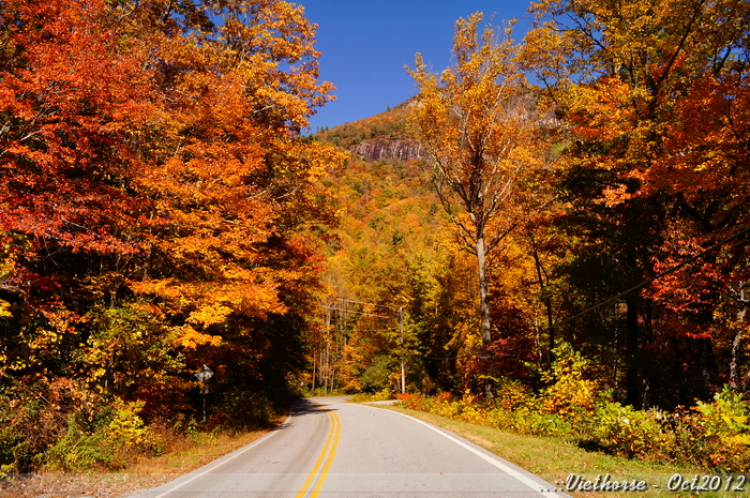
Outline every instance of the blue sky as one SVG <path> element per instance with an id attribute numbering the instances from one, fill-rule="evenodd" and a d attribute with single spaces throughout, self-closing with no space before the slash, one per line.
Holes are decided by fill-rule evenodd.
<path id="1" fill-rule="evenodd" d="M 416 93 L 414 81 L 405 73 L 404 64 L 413 67 L 415 54 L 420 51 L 428 65 L 438 72 L 450 64 L 452 39 L 455 21 L 476 12 L 485 12 L 485 19 L 495 13 L 494 25 L 513 18 L 519 19 L 514 36 L 518 40 L 529 25 L 526 10 L 530 1 L 523 0 L 299 0 L 295 2 L 304 6 L 306 17 L 318 25 L 316 49 L 322 52 L 320 63 L 320 79 L 332 82 L 336 87 L 337 100 L 320 109 L 311 120 L 311 131 L 315 132 L 320 127 L 331 127 L 347 122 L 351 122 L 379 113 L 404 101 Z"/>

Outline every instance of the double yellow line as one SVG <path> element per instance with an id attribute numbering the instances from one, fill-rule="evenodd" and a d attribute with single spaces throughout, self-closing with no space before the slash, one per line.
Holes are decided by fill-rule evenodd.
<path id="1" fill-rule="evenodd" d="M 339 440 L 341 424 L 339 419 L 336 414 L 326 408 L 321 406 L 328 414 L 331 419 L 331 430 L 329 434 L 324 447 L 314 466 L 296 497 L 297 498 L 304 498 L 316 476 L 320 467 L 325 459 L 325 462 L 309 498 L 317 498 L 326 478 L 337 448 Z M 328 451 L 330 446 L 330 452 Z"/>

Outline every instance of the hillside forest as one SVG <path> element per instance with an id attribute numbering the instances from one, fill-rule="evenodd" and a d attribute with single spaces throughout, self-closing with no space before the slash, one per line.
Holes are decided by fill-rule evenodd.
<path id="1" fill-rule="evenodd" d="M 406 405 L 539 434 L 595 439 L 600 448 L 629 456 L 683 457 L 712 468 L 748 471 L 750 370 L 747 310 L 750 274 L 750 5 L 743 0 L 539 0 L 528 7 L 535 26 L 520 40 L 514 40 L 512 26 L 494 26 L 478 13 L 456 21 L 451 67 L 436 74 L 418 56 L 408 68 L 419 94 L 376 116 L 305 136 L 309 117 L 333 98 L 333 84 L 319 81 L 315 31 L 301 7 L 281 0 L 6 1 L 0 11 L 0 476 L 42 468 L 73 470 L 119 467 L 122 453 L 163 453 L 163 434 L 257 425 L 270 420 L 303 393 L 401 393 Z M 214 376 L 204 384 L 195 377 L 205 364 Z"/>

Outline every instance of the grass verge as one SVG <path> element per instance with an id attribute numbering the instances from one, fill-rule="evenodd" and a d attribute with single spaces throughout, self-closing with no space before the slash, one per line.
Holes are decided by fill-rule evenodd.
<path id="1" fill-rule="evenodd" d="M 557 484 L 562 491 L 576 498 L 620 497 L 625 498 L 698 497 L 702 498 L 750 496 L 750 482 L 744 482 L 736 476 L 724 476 L 693 467 L 642 461 L 609 455 L 584 449 L 572 442 L 563 439 L 539 437 L 515 434 L 494 428 L 451 419 L 429 413 L 393 406 L 381 407 L 404 413 L 450 431 L 535 474 L 552 484 Z M 647 489 L 641 492 L 621 491 L 614 492 L 580 491 L 569 491 L 566 487 L 566 480 L 570 474 L 581 476 L 582 480 L 594 481 L 599 476 L 609 475 L 611 481 L 632 483 L 633 480 L 645 482 Z M 696 490 L 703 484 L 708 489 L 717 485 L 717 479 L 721 491 L 713 492 Z M 679 482 L 676 491 L 669 490 L 670 478 L 672 487 Z M 688 489 L 679 489 L 682 485 Z"/>

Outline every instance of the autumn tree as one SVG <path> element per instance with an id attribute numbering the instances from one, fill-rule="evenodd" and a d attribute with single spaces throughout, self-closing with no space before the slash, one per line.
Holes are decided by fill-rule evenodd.
<path id="1" fill-rule="evenodd" d="M 735 1 L 669 0 L 612 3 L 596 0 L 577 2 L 545 0 L 532 4 L 538 26 L 527 36 L 525 57 L 556 102 L 560 116 L 567 121 L 571 146 L 566 150 L 571 208 L 570 226 L 582 242 L 577 261 L 570 268 L 577 287 L 601 293 L 582 308 L 643 281 L 689 255 L 680 247 L 691 246 L 695 254 L 747 226 L 746 210 L 737 207 L 747 200 L 744 163 L 748 153 L 740 137 L 746 128 L 747 48 L 748 3 Z M 694 280 L 689 273 L 656 281 L 657 293 L 633 293 L 623 296 L 627 372 L 627 401 L 637 406 L 658 403 L 686 403 L 696 396 L 707 397 L 718 379 L 714 346 L 718 302 L 733 302 L 735 311 L 742 307 L 737 291 L 746 279 L 746 243 L 736 239 L 701 260 L 705 276 Z M 683 382 L 686 367 L 702 379 L 701 383 Z M 656 358 L 646 359 L 648 353 L 664 360 L 659 371 L 649 369 Z M 692 393 L 675 400 L 674 381 L 681 384 L 679 391 Z M 670 364 L 672 379 L 665 383 L 665 365 Z M 620 319 L 616 312 L 612 323 L 616 328 Z M 575 266 L 589 274 L 576 274 Z M 660 390 L 659 383 L 671 386 Z"/>
<path id="2" fill-rule="evenodd" d="M 108 26 L 104 2 L 93 2 L 85 10 L 76 2 L 39 3 L 18 1 L 3 3 L 1 21 L 6 35 L 2 45 L 0 103 L 2 130 L 0 137 L 0 227 L 5 247 L 12 247 L 14 271 L 5 277 L 3 290 L 28 303 L 40 303 L 50 298 L 44 293 L 63 285 L 51 269 L 60 264 L 56 259 L 74 253 L 127 255 L 137 250 L 137 244 L 121 236 L 144 200 L 126 189 L 134 177 L 142 172 L 142 164 L 127 146 L 127 128 L 141 121 L 143 115 L 153 109 L 147 97 L 149 92 L 148 73 L 142 67 L 143 54 L 138 46 L 128 53 L 119 53 L 115 34 Z"/>
<path id="3" fill-rule="evenodd" d="M 262 317 L 270 313 L 284 313 L 287 308 L 278 295 L 282 283 L 305 279 L 314 250 L 293 232 L 304 222 L 313 222 L 324 212 L 311 187 L 325 167 L 339 159 L 330 149 L 300 141 L 297 136 L 315 107 L 327 102 L 331 85 L 317 82 L 317 54 L 312 47 L 314 27 L 303 16 L 302 8 L 282 1 L 242 1 L 218 4 L 211 2 L 150 2 L 121 7 L 131 35 L 145 41 L 152 50 L 151 58 L 161 109 L 155 124 L 135 137 L 139 153 L 150 160 L 153 169 L 139 183 L 156 202 L 148 229 L 157 236 L 148 245 L 147 269 L 132 281 L 132 287 L 140 294 L 153 296 L 169 306 L 172 315 L 184 315 L 185 343 L 215 340 L 203 331 L 221 325 L 231 313 Z M 290 257 L 282 267 L 285 252 Z"/>
<path id="4" fill-rule="evenodd" d="M 6 34 L 2 46 L 0 97 L 1 132 L 0 137 L 0 228 L 6 266 L 2 276 L 1 299 L 13 305 L 3 322 L 3 356 L 8 355 L 1 374 L 8 375 L 10 366 L 15 375 L 72 375 L 73 356 L 82 339 L 71 333 L 84 322 L 91 305 L 108 291 L 91 284 L 90 279 L 107 272 L 112 261 L 129 261 L 140 249 L 133 230 L 139 212 L 149 201 L 132 189 L 135 178 L 144 172 L 144 164 L 128 146 L 128 129 L 144 124 L 143 118 L 154 110 L 149 98 L 149 72 L 142 67 L 145 53 L 139 44 L 122 53 L 104 2 L 91 1 L 85 9 L 79 2 L 4 2 L 0 18 Z"/>
<path id="5" fill-rule="evenodd" d="M 144 67 L 145 50 L 138 43 L 123 51 L 105 2 L 85 2 L 4 2 L 0 8 L 3 39 L 0 48 L 0 231 L 3 265 L 0 287 L 0 304 L 7 303 L 0 318 L 0 372 L 2 425 L 0 463 L 4 471 L 20 470 L 62 435 L 69 417 L 92 405 L 103 408 L 101 396 L 87 389 L 95 381 L 105 360 L 98 354 L 130 340 L 112 336 L 106 341 L 89 341 L 98 314 L 109 296 L 108 289 L 91 282 L 119 262 L 130 262 L 139 249 L 134 226 L 148 199 L 132 188 L 136 177 L 144 173 L 144 164 L 128 145 L 130 129 L 144 124 L 143 118 L 152 112 L 150 73 Z M 154 387 L 174 373 L 171 361 L 160 365 Z M 165 346 L 165 337 L 156 331 L 146 342 Z"/>
<path id="6" fill-rule="evenodd" d="M 220 405 L 228 412 L 254 414 L 237 403 L 243 393 L 253 391 L 260 406 L 276 393 L 288 393 L 288 377 L 304 367 L 301 339 L 305 313 L 313 306 L 321 261 L 319 235 L 332 220 L 318 178 L 344 156 L 328 147 L 302 140 L 299 134 L 316 108 L 330 100 L 331 84 L 318 82 L 317 53 L 313 48 L 315 26 L 305 19 L 302 8 L 282 1 L 28 2 L 20 0 L 2 3 L 0 18 L 5 35 L 0 43 L 0 270 L 0 377 L 3 408 L 21 405 L 31 428 L 36 416 L 48 421 L 49 429 L 38 434 L 15 428 L 23 451 L 0 454 L 0 464 L 24 465 L 63 434 L 67 420 L 73 424 L 106 423 L 114 405 L 124 403 L 148 415 L 190 410 L 189 393 L 196 387 L 188 370 L 208 361 L 219 375 Z M 54 392 L 68 401 L 31 409 Z M 85 408 L 101 415 L 92 419 L 82 412 Z"/>
<path id="7" fill-rule="evenodd" d="M 408 71 L 418 84 L 419 94 L 414 120 L 417 136 L 431 156 L 430 177 L 441 202 L 457 228 L 466 248 L 475 255 L 479 279 L 480 331 L 483 345 L 488 347 L 492 343 L 491 303 L 488 265 L 510 233 L 518 226 L 525 210 L 532 209 L 533 177 L 545 166 L 544 143 L 540 130 L 548 118 L 544 109 L 537 106 L 533 90 L 524 77 L 518 58 L 518 48 L 510 38 L 509 28 L 501 41 L 495 28 L 486 26 L 480 35 L 482 15 L 477 13 L 456 23 L 453 47 L 455 64 L 438 75 L 428 72 L 421 56 L 417 55 L 415 69 Z M 491 396 L 490 385 L 486 384 L 485 395 Z"/>

